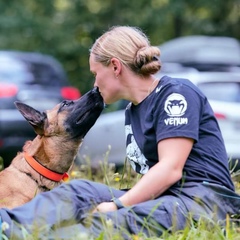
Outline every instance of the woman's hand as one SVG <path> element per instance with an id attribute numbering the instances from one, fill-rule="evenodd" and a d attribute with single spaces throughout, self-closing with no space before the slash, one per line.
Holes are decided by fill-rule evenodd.
<path id="1" fill-rule="evenodd" d="M 93 211 L 93 213 L 98 212 L 103 212 L 101 213 L 112 211 L 116 211 L 117 209 L 117 208 L 114 202 L 102 202 L 104 203 L 100 203 Z"/>

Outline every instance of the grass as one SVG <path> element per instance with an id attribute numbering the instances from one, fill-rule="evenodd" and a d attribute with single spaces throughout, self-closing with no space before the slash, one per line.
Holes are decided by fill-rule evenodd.
<path id="1" fill-rule="evenodd" d="M 208 239 L 229 240 L 240 240 L 240 225 L 231 222 L 228 215 L 226 221 L 226 226 L 223 228 L 216 223 L 202 219 L 197 223 L 191 221 L 189 217 L 189 223 L 185 229 L 172 233 L 165 231 L 161 237 L 157 237 L 153 234 L 151 237 L 147 237 L 140 233 L 137 235 L 132 235 L 130 239 L 135 240 L 204 240 Z M 91 161 L 86 156 L 85 162 L 88 164 L 79 166 L 74 166 L 70 174 L 70 179 L 75 179 L 82 178 L 104 183 L 110 186 L 118 188 L 128 188 L 134 185 L 139 180 L 140 176 L 134 172 L 128 164 L 124 164 L 124 168 L 120 171 L 116 172 L 115 166 L 107 163 L 108 152 L 107 152 L 103 162 L 97 169 L 91 169 Z M 117 233 L 113 231 L 112 223 L 109 221 L 104 223 L 104 231 L 96 238 L 90 237 L 83 233 L 78 233 L 73 239 L 86 240 L 123 240 L 122 232 Z M 232 177 L 237 193 L 240 193 L 240 171 L 231 171 Z M 32 240 L 39 239 L 38 235 L 39 229 L 31 235 L 26 232 L 24 228 L 20 226 L 22 228 L 23 240 Z M 7 240 L 9 239 L 5 236 L 0 227 L 0 240 Z M 0 171 L 3 162 L 0 157 Z M 2 228 L 8 227 L 6 225 L 2 224 Z M 57 240 L 62 238 L 56 237 Z"/>

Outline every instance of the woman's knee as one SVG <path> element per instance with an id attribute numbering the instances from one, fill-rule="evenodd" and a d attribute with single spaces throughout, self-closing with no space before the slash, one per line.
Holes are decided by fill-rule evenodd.
<path id="1" fill-rule="evenodd" d="M 104 184 L 83 179 L 75 179 L 77 180 L 73 180 L 66 184 L 61 185 L 61 188 L 63 188 L 68 191 L 70 191 L 74 193 L 79 196 L 82 196 L 83 198 L 87 198 L 89 197 L 94 198 L 98 201 L 106 201 L 107 199 L 111 199 L 112 193 L 111 195 L 112 190 L 110 187 Z"/>
<path id="2" fill-rule="evenodd" d="M 76 179 L 72 180 L 70 182 L 61 184 L 59 187 L 61 190 L 72 191 L 76 192 L 77 194 L 78 192 L 80 193 L 85 190 L 88 191 L 94 188 L 92 187 L 94 184 L 94 183 L 88 180 L 82 179 Z"/>

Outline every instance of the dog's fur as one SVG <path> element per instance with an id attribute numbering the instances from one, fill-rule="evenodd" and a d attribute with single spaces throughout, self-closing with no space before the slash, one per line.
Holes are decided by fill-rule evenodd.
<path id="1" fill-rule="evenodd" d="M 23 152 L 27 152 L 31 156 L 32 156 L 42 165 L 51 170 L 60 173 L 68 172 L 72 165 L 84 136 L 94 124 L 103 109 L 103 100 L 97 88 L 94 88 L 79 99 L 74 101 L 64 101 L 53 108 L 44 112 L 40 112 L 25 104 L 18 102 L 14 103 L 24 117 L 33 127 L 38 136 L 32 141 L 27 141 L 24 146 L 22 152 L 15 157 L 9 167 L 0 172 L 0 207 L 12 208 L 23 204 L 31 200 L 37 193 L 52 189 L 61 183 L 53 181 L 41 175 L 31 167 L 25 159 Z"/>

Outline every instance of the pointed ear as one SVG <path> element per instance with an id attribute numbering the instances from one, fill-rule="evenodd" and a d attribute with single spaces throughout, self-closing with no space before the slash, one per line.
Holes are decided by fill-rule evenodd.
<path id="1" fill-rule="evenodd" d="M 31 124 L 35 131 L 38 135 L 43 135 L 44 131 L 44 122 L 47 117 L 45 112 L 42 113 L 26 104 L 19 102 L 15 101 L 17 102 L 14 102 L 16 106 L 19 111 L 27 121 Z"/>

